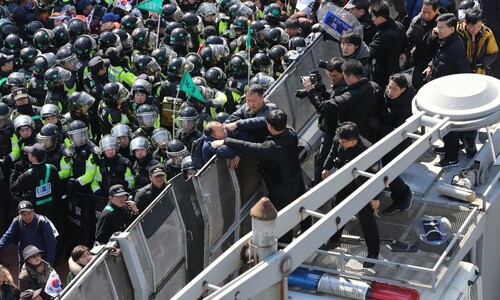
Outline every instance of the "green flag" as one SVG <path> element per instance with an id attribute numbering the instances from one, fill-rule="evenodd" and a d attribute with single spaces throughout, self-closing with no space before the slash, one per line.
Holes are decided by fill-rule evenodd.
<path id="1" fill-rule="evenodd" d="M 154 12 L 160 14 L 162 14 L 162 0 L 146 0 L 136 5 L 135 8 L 148 11 Z"/>
<path id="2" fill-rule="evenodd" d="M 201 94 L 197 87 L 194 83 L 188 71 L 184 70 L 184 72 L 181 80 L 179 86 L 180 90 L 184 91 L 187 94 L 199 100 L 205 104 L 205 100 Z"/>
<path id="3" fill-rule="evenodd" d="M 251 47 L 251 26 L 248 25 L 247 35 L 246 46 L 247 52 Z"/>

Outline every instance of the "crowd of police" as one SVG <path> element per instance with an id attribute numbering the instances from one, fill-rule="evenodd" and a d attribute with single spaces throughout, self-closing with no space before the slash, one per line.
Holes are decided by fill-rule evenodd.
<path id="1" fill-rule="evenodd" d="M 190 156 L 191 152 L 220 153 L 199 139 L 204 136 L 222 140 L 239 126 L 257 127 L 265 132 L 262 137 L 249 137 L 263 143 L 270 133 L 282 134 L 285 117 L 275 112 L 266 124 L 267 111 L 277 108 L 264 99 L 263 93 L 316 36 L 319 29 L 316 12 L 321 2 L 310 0 L 288 1 L 272 0 L 200 2 L 196 0 L 164 1 L 161 14 L 136 9 L 137 1 L 83 0 L 21 0 L 1 2 L 0 10 L 0 156 L 2 163 L 0 186 L 3 196 L 1 220 L 9 220 L 19 213 L 18 202 L 28 199 L 36 211 L 48 217 L 60 229 L 67 251 L 80 244 L 93 246 L 96 222 L 103 209 L 114 210 L 109 201 L 120 189 L 119 196 L 138 194 L 143 202 L 126 204 L 131 214 L 136 216 L 147 204 L 151 195 L 157 195 L 165 180 L 154 182 L 154 174 L 165 175 L 169 179 L 182 172 L 188 173 L 197 167 Z M 323 161 L 327 159 L 339 121 L 356 121 L 362 136 L 381 128 L 384 122 L 371 113 L 360 119 L 360 114 L 345 118 L 342 105 L 327 100 L 343 93 L 345 88 L 355 96 L 354 87 L 364 86 L 367 97 L 382 96 L 384 88 L 404 90 L 410 85 L 401 79 L 388 77 L 399 71 L 398 56 L 406 50 L 413 55 L 423 41 L 414 40 L 406 46 L 405 28 L 389 16 L 388 6 L 384 1 L 368 9 L 371 2 L 351 0 L 345 7 L 363 24 L 364 38 L 352 31 L 345 33 L 341 42 L 342 60 L 357 59 L 344 68 L 344 60 L 326 64 L 334 89 L 327 98 L 324 90 L 317 92 L 318 85 L 309 78 L 304 81 L 307 94 L 324 119 L 329 139 L 324 140 Z M 438 1 L 425 0 L 422 11 L 411 24 L 408 33 L 420 38 L 435 27 L 425 22 L 437 22 Z M 180 90 L 181 79 L 187 70 L 202 97 Z M 404 190 L 399 197 L 407 200 L 409 188 L 400 182 Z M 430 6 L 434 14 L 430 20 L 424 8 Z M 246 87 L 256 83 L 250 94 L 245 95 Z M 487 62 L 475 62 L 477 68 L 485 68 Z M 243 149 L 229 155 L 237 160 Z M 260 118 L 257 122 L 239 122 L 254 117 Z M 267 151 L 280 143 L 269 142 Z M 291 132 L 291 141 L 296 144 L 296 136 Z M 316 177 L 320 180 L 323 164 Z M 245 96 L 252 98 L 245 104 Z"/>
<path id="2" fill-rule="evenodd" d="M 312 1 L 285 4 L 280 1 L 252 1 L 222 0 L 217 3 L 186 0 L 181 2 L 163 1 L 161 14 L 136 9 L 137 1 L 43 0 L 2 1 L 0 8 L 0 154 L 2 171 L 0 175 L 2 233 L 6 231 L 0 243 L 1 253 L 12 240 L 18 240 L 20 268 L 25 260 L 23 250 L 31 244 L 44 252 L 43 259 L 52 265 L 54 255 L 36 229 L 40 227 L 38 220 L 44 216 L 59 230 L 57 251 L 68 255 L 76 245 L 92 246 L 95 240 L 105 243 L 112 232 L 123 229 L 165 188 L 165 181 L 184 171 L 186 176 L 196 169 L 189 154 L 203 133 L 204 125 L 215 120 L 222 123 L 245 103 L 245 89 L 251 83 L 267 89 L 297 54 L 305 48 L 315 20 L 313 11 L 319 6 Z M 187 94 L 179 88 L 183 75 L 187 70 L 203 99 Z M 37 242 L 26 244 L 22 236 L 38 236 Z M 31 202 L 30 210 L 18 206 L 23 200 Z M 257 88 L 261 107 L 263 102 L 263 89 Z M 123 210 L 123 220 L 115 218 Z"/>

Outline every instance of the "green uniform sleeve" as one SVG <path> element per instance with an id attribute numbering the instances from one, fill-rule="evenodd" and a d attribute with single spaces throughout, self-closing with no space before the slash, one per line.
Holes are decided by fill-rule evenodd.
<path id="1" fill-rule="evenodd" d="M 94 193 L 100 189 L 100 184 L 102 181 L 102 176 L 100 172 L 100 168 L 96 168 L 95 173 L 94 179 L 93 180 L 91 184 L 91 188 L 93 193 Z"/>
<path id="2" fill-rule="evenodd" d="M 20 148 L 18 144 L 19 140 L 16 134 L 14 134 L 11 139 L 11 143 L 12 149 L 10 154 L 9 155 L 13 162 L 17 161 L 20 157 L 21 156 L 21 152 Z"/>
<path id="3" fill-rule="evenodd" d="M 122 82 L 126 83 L 128 86 L 132 86 L 136 79 L 136 77 L 133 73 L 126 71 L 122 71 L 119 75 L 119 81 Z"/>
<path id="4" fill-rule="evenodd" d="M 81 176 L 77 179 L 81 186 L 84 186 L 91 183 L 94 179 L 96 171 L 96 166 L 93 162 L 93 155 L 91 154 L 87 160 L 86 165 L 86 172 Z"/>
<path id="5" fill-rule="evenodd" d="M 60 164 L 59 176 L 61 180 L 67 179 L 69 178 L 71 174 L 72 162 L 70 158 L 65 156 L 64 155 L 61 159 Z"/>
<path id="6" fill-rule="evenodd" d="M 128 166 L 125 173 L 125 181 L 129 182 L 128 183 L 128 188 L 130 191 L 134 189 L 135 187 L 135 182 L 133 174 L 130 168 Z"/>

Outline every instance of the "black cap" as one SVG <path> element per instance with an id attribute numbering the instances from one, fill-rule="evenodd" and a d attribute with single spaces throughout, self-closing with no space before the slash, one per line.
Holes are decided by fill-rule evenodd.
<path id="1" fill-rule="evenodd" d="M 149 169 L 149 175 L 154 177 L 158 175 L 166 175 L 166 169 L 164 165 L 162 164 L 157 164 L 153 166 Z"/>
<path id="2" fill-rule="evenodd" d="M 110 63 L 109 59 L 103 59 L 102 57 L 98 56 L 96 56 L 91 59 L 88 64 L 89 69 L 92 73 L 96 73 L 102 69 L 103 69 L 104 66 L 108 67 L 110 64 Z"/>
<path id="3" fill-rule="evenodd" d="M 122 196 L 127 195 L 127 197 L 129 193 L 124 189 L 123 185 L 117 184 L 119 185 L 113 185 L 109 190 L 109 196 L 113 197 L 114 196 Z"/>
<path id="4" fill-rule="evenodd" d="M 41 144 L 39 143 L 37 143 L 32 146 L 25 146 L 24 149 L 25 152 L 31 154 L 36 157 L 36 158 L 38 162 L 42 162 L 45 158 L 47 151 L 45 147 Z"/>
<path id="5" fill-rule="evenodd" d="M 34 208 L 31 202 L 29 201 L 23 200 L 25 201 L 21 201 L 18 205 L 18 213 L 20 213 L 24 211 L 30 211 L 34 209 Z"/>
<path id="6" fill-rule="evenodd" d="M 0 66 L 2 66 L 7 63 L 11 61 L 13 61 L 14 57 L 13 55 L 7 55 L 3 53 L 0 53 Z"/>

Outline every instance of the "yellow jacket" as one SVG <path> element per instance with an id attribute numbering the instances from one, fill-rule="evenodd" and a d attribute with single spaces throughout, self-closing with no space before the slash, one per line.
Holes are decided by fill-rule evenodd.
<path id="1" fill-rule="evenodd" d="M 485 74 L 490 65 L 495 61 L 498 51 L 498 46 L 494 37 L 493 33 L 489 28 L 482 24 L 480 32 L 476 35 L 480 38 L 477 45 L 477 50 L 474 56 L 474 45 L 471 34 L 466 29 L 465 21 L 463 20 L 457 24 L 457 32 L 462 39 L 466 50 L 467 57 L 473 71 L 478 74 Z"/>

